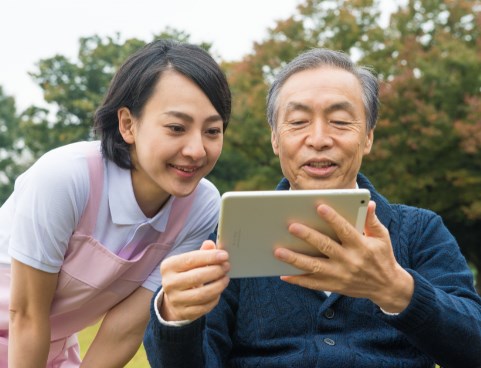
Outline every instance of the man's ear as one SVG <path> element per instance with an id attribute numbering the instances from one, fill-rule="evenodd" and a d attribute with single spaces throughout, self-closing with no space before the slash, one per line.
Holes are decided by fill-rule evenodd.
<path id="1" fill-rule="evenodd" d="M 365 155 L 369 154 L 372 148 L 374 137 L 374 129 L 371 129 L 368 134 L 365 143 L 364 150 L 363 154 Z"/>
<path id="2" fill-rule="evenodd" d="M 123 107 L 117 110 L 119 126 L 119 130 L 125 142 L 132 145 L 135 141 L 135 137 L 133 133 L 134 123 L 133 117 L 130 111 L 127 107 Z"/>
<path id="3" fill-rule="evenodd" d="M 271 142 L 274 154 L 277 156 L 279 155 L 279 151 L 278 138 L 276 133 L 275 132 L 274 128 L 272 128 L 271 133 Z"/>

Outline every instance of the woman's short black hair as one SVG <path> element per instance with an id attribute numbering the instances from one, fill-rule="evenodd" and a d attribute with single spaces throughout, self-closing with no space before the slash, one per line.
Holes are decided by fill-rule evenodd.
<path id="1" fill-rule="evenodd" d="M 216 61 L 203 49 L 195 45 L 164 39 L 159 39 L 148 44 L 128 58 L 115 74 L 103 102 L 94 115 L 94 131 L 100 135 L 103 156 L 115 162 L 119 167 L 128 169 L 132 168 L 128 144 L 124 141 L 119 131 L 117 110 L 126 106 L 135 117 L 140 117 L 145 105 L 154 92 L 155 85 L 165 70 L 174 70 L 195 82 L 206 95 L 223 120 L 224 132 L 227 127 L 231 111 L 231 94 L 225 75 Z"/>

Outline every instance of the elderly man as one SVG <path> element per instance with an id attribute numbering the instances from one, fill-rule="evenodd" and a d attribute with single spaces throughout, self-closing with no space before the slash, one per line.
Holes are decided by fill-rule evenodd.
<path id="1" fill-rule="evenodd" d="M 272 147 L 280 162 L 284 177 L 276 189 L 283 190 L 366 188 L 372 193 L 363 235 L 331 208 L 321 204 L 317 210 L 319 216 L 333 227 L 339 237 L 340 243 L 299 223 L 289 225 L 289 231 L 325 254 L 328 258 L 312 257 L 281 248 L 276 249 L 273 256 L 300 269 L 303 274 L 292 276 L 250 278 L 228 280 L 228 253 L 215 248 L 212 241 L 205 241 L 200 250 L 169 258 L 162 264 L 163 287 L 153 299 L 151 319 L 143 341 L 152 367 L 433 367 L 435 362 L 445 367 L 481 367 L 481 300 L 474 290 L 472 276 L 455 240 L 437 215 L 427 210 L 389 203 L 359 171 L 364 156 L 371 151 L 378 110 L 378 82 L 369 69 L 355 65 L 345 54 L 324 49 L 314 49 L 300 55 L 283 68 L 271 87 L 267 101 L 268 120 L 272 130 Z"/>

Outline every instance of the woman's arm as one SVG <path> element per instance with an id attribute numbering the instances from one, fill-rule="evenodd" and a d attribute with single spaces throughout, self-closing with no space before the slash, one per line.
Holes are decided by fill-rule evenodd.
<path id="1" fill-rule="evenodd" d="M 140 286 L 135 292 L 118 304 L 107 313 L 103 320 L 100 328 L 83 361 L 82 366 L 86 368 L 91 367 L 124 367 L 136 353 L 141 343 L 149 317 L 149 312 L 150 302 L 153 292 Z"/>
<path id="2" fill-rule="evenodd" d="M 12 275 L 9 334 L 9 367 L 14 368 L 42 366 L 46 365 L 50 344 L 50 323 L 49 319 L 51 303 L 56 289 L 58 274 L 41 271 L 12 259 L 11 271 Z"/>

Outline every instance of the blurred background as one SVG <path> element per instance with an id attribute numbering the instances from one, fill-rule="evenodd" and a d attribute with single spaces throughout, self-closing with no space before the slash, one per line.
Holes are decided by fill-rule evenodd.
<path id="1" fill-rule="evenodd" d="M 0 84 L 0 206 L 12 191 L 16 177 L 46 151 L 74 141 L 95 139 L 91 130 L 93 113 L 100 103 L 115 70 L 132 52 L 156 38 L 167 37 L 199 44 L 211 52 L 227 74 L 233 93 L 233 114 L 226 133 L 223 155 L 209 178 L 222 191 L 272 189 L 281 177 L 278 162 L 271 149 L 269 129 L 265 117 L 265 97 L 269 84 L 279 67 L 303 51 L 313 47 L 325 47 L 349 52 L 359 63 L 372 67 L 381 80 L 381 107 L 373 151 L 364 161 L 362 169 L 379 191 L 392 201 L 431 209 L 440 214 L 456 238 L 474 273 L 479 292 L 481 282 L 481 211 L 481 2 L 471 0 L 417 0 L 395 1 L 358 0 L 250 1 L 139 1 L 135 3 L 86 0 L 82 2 L 6 0 L 2 6 Z M 32 56 L 39 55 L 37 59 L 29 61 Z"/>

